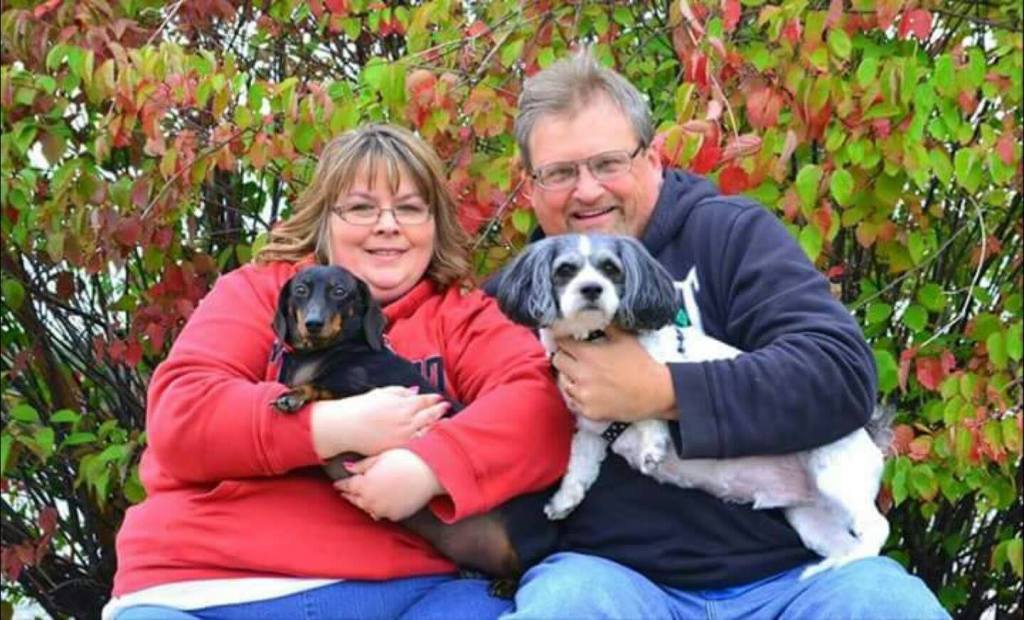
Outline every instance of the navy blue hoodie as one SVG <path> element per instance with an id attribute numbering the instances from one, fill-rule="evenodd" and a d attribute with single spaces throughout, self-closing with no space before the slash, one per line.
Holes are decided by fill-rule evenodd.
<path id="1" fill-rule="evenodd" d="M 830 295 L 828 283 L 773 214 L 749 199 L 722 196 L 708 180 L 677 170 L 666 170 L 659 198 L 641 241 L 683 286 L 689 320 L 709 335 L 749 353 L 732 360 L 669 364 L 678 404 L 678 422 L 669 423 L 681 458 L 719 458 L 792 452 L 827 444 L 865 425 L 873 409 L 876 393 L 874 358 L 851 314 Z M 610 452 L 597 481 L 584 500 L 561 526 L 559 548 L 602 556 L 631 567 L 659 583 L 685 589 L 717 588 L 747 583 L 813 560 L 780 510 L 755 511 L 747 505 L 727 504 L 704 492 L 663 485 L 629 467 L 620 457 Z"/>

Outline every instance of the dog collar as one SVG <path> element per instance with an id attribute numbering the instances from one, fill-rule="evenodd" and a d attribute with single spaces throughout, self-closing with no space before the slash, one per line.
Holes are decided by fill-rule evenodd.
<path id="1" fill-rule="evenodd" d="M 622 422 L 612 422 L 608 427 L 601 435 L 610 446 L 630 425 L 630 423 Z"/>

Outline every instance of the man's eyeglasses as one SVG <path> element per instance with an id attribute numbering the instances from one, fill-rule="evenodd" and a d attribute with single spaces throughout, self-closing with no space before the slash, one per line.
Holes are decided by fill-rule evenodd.
<path id="1" fill-rule="evenodd" d="M 385 211 L 390 211 L 396 222 L 401 225 L 416 225 L 423 224 L 431 219 L 432 213 L 427 206 L 419 204 L 404 204 L 391 208 L 382 208 L 376 205 L 368 204 L 355 204 L 351 205 L 335 205 L 331 210 L 349 224 L 363 226 L 372 226 L 378 222 Z"/>
<path id="2" fill-rule="evenodd" d="M 550 190 L 564 190 L 573 187 L 578 181 L 580 165 L 585 165 L 593 177 L 600 182 L 612 181 L 630 171 L 635 157 L 644 149 L 645 145 L 641 142 L 634 151 L 630 152 L 622 150 L 608 151 L 581 160 L 551 163 L 538 168 L 530 175 L 540 187 Z"/>

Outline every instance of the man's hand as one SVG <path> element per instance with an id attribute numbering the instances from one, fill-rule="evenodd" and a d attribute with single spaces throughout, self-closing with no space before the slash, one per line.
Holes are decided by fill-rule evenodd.
<path id="1" fill-rule="evenodd" d="M 610 326 L 606 331 L 607 339 L 590 342 L 567 339 L 557 339 L 558 349 L 552 359 L 552 364 L 559 372 L 559 387 L 565 391 L 573 402 L 571 407 L 585 417 L 597 421 L 619 421 L 628 422 L 651 418 L 676 419 L 674 388 L 668 367 L 654 360 L 639 343 L 634 335 Z"/>
<path id="2" fill-rule="evenodd" d="M 418 455 L 406 449 L 390 449 L 378 455 L 361 460 L 347 467 L 352 476 L 335 482 L 334 486 L 348 500 L 376 520 L 383 519 L 398 521 L 410 516 L 426 505 L 433 497 L 443 494 L 444 490 L 431 469 Z"/>

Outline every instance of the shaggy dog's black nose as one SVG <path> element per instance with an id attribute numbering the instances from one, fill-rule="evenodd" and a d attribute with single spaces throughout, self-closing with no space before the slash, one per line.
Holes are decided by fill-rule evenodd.
<path id="1" fill-rule="evenodd" d="M 586 284 L 580 288 L 581 295 L 588 301 L 596 301 L 601 295 L 603 291 L 603 287 L 599 284 Z"/>

